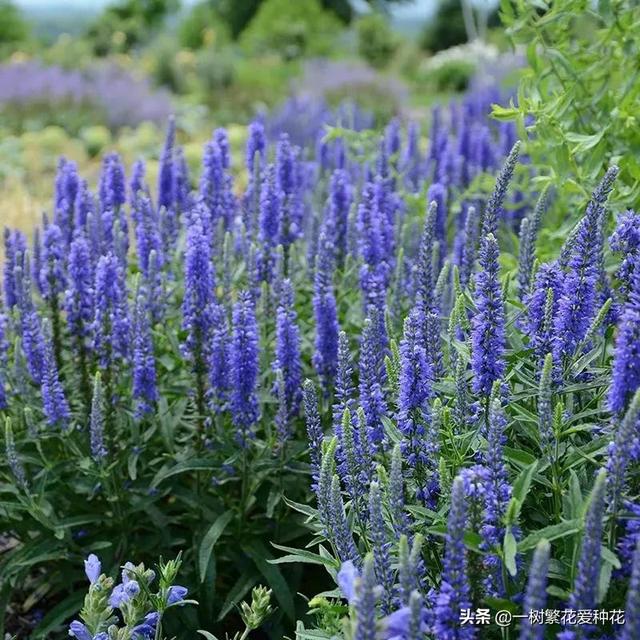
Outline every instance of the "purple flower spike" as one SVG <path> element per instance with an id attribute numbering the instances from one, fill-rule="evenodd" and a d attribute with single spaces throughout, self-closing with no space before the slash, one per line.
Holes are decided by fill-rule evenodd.
<path id="1" fill-rule="evenodd" d="M 66 290 L 64 303 L 67 319 L 67 325 L 72 336 L 82 340 L 90 334 L 93 317 L 93 306 L 94 302 L 93 289 L 94 277 L 91 269 L 90 250 L 84 235 L 79 234 L 72 242 L 70 247 L 68 269 L 68 285 Z"/>
<path id="2" fill-rule="evenodd" d="M 263 122 L 257 120 L 250 123 L 248 130 L 248 134 L 246 150 L 246 167 L 248 172 L 253 173 L 255 159 L 256 153 L 261 165 L 264 160 L 266 149 L 266 140 Z"/>
<path id="3" fill-rule="evenodd" d="M 376 605 L 380 589 L 376 582 L 373 559 L 370 554 L 365 560 L 361 576 L 357 582 L 355 589 L 354 606 L 356 618 L 353 640 L 376 640 L 377 635 L 376 628 Z"/>
<path id="4" fill-rule="evenodd" d="M 436 637 L 454 640 L 469 640 L 475 637 L 474 627 L 460 626 L 460 609 L 471 609 L 471 591 L 467 576 L 467 553 L 464 543 L 464 536 L 467 520 L 465 487 L 463 479 L 458 476 L 454 481 L 451 494 L 451 503 L 447 526 L 446 544 L 442 577 L 442 582 L 438 596 L 435 611 L 434 633 Z"/>
<path id="5" fill-rule="evenodd" d="M 174 150 L 176 129 L 174 116 L 169 119 L 164 146 L 160 160 L 160 164 L 158 178 L 158 210 L 162 207 L 167 209 L 173 206 L 174 200 Z"/>
<path id="6" fill-rule="evenodd" d="M 126 190 L 125 171 L 118 153 L 110 153 L 104 157 L 100 179 L 99 190 L 99 198 L 102 211 L 113 210 L 118 210 L 126 201 Z"/>
<path id="7" fill-rule="evenodd" d="M 558 308 L 554 321 L 554 361 L 561 362 L 564 357 L 572 355 L 580 341 L 584 338 L 591 322 L 597 311 L 598 300 L 597 289 L 601 277 L 602 263 L 601 258 L 604 244 L 603 229 L 605 213 L 605 204 L 619 171 L 615 166 L 609 169 L 598 186 L 594 191 L 584 217 L 578 225 L 576 233 L 569 239 L 560 262 L 567 265 L 567 272 L 564 278 L 561 295 L 558 300 Z"/>
<path id="8" fill-rule="evenodd" d="M 300 356 L 300 332 L 297 322 L 297 315 L 294 308 L 294 292 L 290 279 L 285 279 L 281 288 L 281 297 L 276 316 L 276 340 L 274 369 L 280 369 L 283 375 L 285 387 L 285 395 L 287 407 L 287 416 L 292 417 L 297 415 L 301 400 L 302 367 Z"/>
<path id="9" fill-rule="evenodd" d="M 60 382 L 58 370 L 55 360 L 51 334 L 47 321 L 45 321 L 43 329 L 44 343 L 44 368 L 42 374 L 42 395 L 44 411 L 49 425 L 66 427 L 70 418 L 70 409 L 62 386 Z"/>
<path id="10" fill-rule="evenodd" d="M 364 323 L 361 346 L 359 367 L 360 373 L 360 382 L 359 386 L 360 398 L 360 403 L 364 411 L 366 431 L 373 450 L 383 448 L 385 441 L 385 435 L 382 418 L 388 413 L 381 382 L 381 372 L 379 364 L 380 347 L 376 337 L 376 327 L 371 319 L 367 318 Z"/>
<path id="11" fill-rule="evenodd" d="M 333 286 L 334 262 L 334 246 L 323 232 L 320 237 L 318 255 L 316 259 L 316 271 L 314 281 L 314 288 L 313 305 L 316 324 L 316 330 L 315 349 L 313 357 L 313 364 L 316 370 L 321 377 L 325 390 L 328 390 L 335 375 L 337 365 L 339 328 L 338 324 L 336 303 Z"/>
<path id="12" fill-rule="evenodd" d="M 497 241 L 491 233 L 483 239 L 480 251 L 480 271 L 476 276 L 475 300 L 477 311 L 472 320 L 472 356 L 471 365 L 474 373 L 473 386 L 475 392 L 488 396 L 491 392 L 494 383 L 503 376 L 505 368 L 504 353 L 506 344 L 504 306 L 499 276 L 499 251 Z"/>
<path id="13" fill-rule="evenodd" d="M 632 565 L 632 572 L 627 593 L 625 612 L 625 623 L 620 633 L 619 640 L 633 640 L 640 637 L 640 544 L 637 544 L 634 551 Z"/>
<path id="14" fill-rule="evenodd" d="M 523 611 L 529 612 L 544 609 L 547 598 L 546 589 L 550 555 L 550 546 L 548 540 L 542 540 L 537 546 L 529 572 L 529 578 L 526 591 Z M 545 625 L 533 623 L 528 616 L 524 618 L 520 635 L 520 640 L 543 640 L 545 633 Z"/>
<path id="15" fill-rule="evenodd" d="M 611 381 L 608 397 L 609 409 L 615 414 L 619 414 L 624 411 L 630 398 L 640 386 L 640 266 L 635 268 L 627 302 L 623 309 L 618 328 L 615 344 Z"/>
<path id="16" fill-rule="evenodd" d="M 95 312 L 93 326 L 93 346 L 98 356 L 102 367 L 109 367 L 117 359 L 123 359 L 128 356 L 130 348 L 130 323 L 125 278 L 120 262 L 114 254 L 109 253 L 100 257 L 96 268 L 95 281 Z"/>
<path id="17" fill-rule="evenodd" d="M 6 308 L 10 309 L 18 303 L 17 282 L 16 284 L 15 268 L 23 265 L 23 257 L 26 250 L 26 238 L 20 231 L 13 231 L 5 227 L 4 232 L 5 257 L 4 266 L 4 292 Z"/>
<path id="18" fill-rule="evenodd" d="M 40 283 L 43 298 L 52 304 L 57 302 L 59 295 L 66 289 L 66 282 L 64 266 L 64 257 L 67 251 L 60 228 L 55 224 L 49 224 L 46 228 L 44 232 L 42 251 L 42 264 L 38 282 Z"/>
<path id="19" fill-rule="evenodd" d="M 153 341 L 150 324 L 148 295 L 144 287 L 139 287 L 134 312 L 133 345 L 133 396 L 136 401 L 136 416 L 140 418 L 147 414 L 152 412 L 158 399 L 158 394 L 156 382 L 156 370 Z"/>
<path id="20" fill-rule="evenodd" d="M 184 296 L 182 304 L 183 327 L 188 333 L 186 344 L 186 351 L 193 360 L 204 359 L 203 349 L 209 338 L 211 329 L 211 315 L 210 311 L 214 293 L 214 276 L 211 258 L 209 240 L 205 234 L 203 222 L 203 215 L 208 215 L 201 205 L 192 209 L 187 232 L 187 242 L 185 262 L 184 291 Z"/>
<path id="21" fill-rule="evenodd" d="M 258 419 L 259 412 L 258 399 L 256 393 L 259 370 L 259 346 L 258 331 L 254 306 L 251 296 L 248 292 L 243 292 L 234 306 L 233 313 L 233 331 L 230 352 L 231 369 L 230 373 L 231 389 L 231 411 L 233 423 L 236 430 L 236 438 L 241 446 L 246 446 L 253 437 L 253 428 Z"/>

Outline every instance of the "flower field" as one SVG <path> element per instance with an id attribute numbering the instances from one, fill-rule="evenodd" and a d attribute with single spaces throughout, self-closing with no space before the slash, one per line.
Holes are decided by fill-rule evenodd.
<path id="1" fill-rule="evenodd" d="M 244 124 L 243 148 L 220 126 L 205 144 L 196 170 L 185 156 L 191 132 L 169 116 L 156 172 L 145 157 L 127 165 L 116 151 L 103 154 L 97 182 L 88 181 L 73 160 L 59 158 L 49 209 L 32 231 L 4 228 L 0 317 L 0 638 L 89 640 L 254 639 L 339 640 L 637 640 L 640 636 L 640 218 L 634 166 L 616 146 L 600 151 L 602 136 L 571 133 L 572 163 L 556 161 L 536 128 L 548 112 L 518 111 L 536 93 L 512 92 L 481 74 L 454 100 L 438 100 L 425 119 L 393 118 L 383 123 L 354 103 L 331 106 L 319 96 L 296 97 Z"/>

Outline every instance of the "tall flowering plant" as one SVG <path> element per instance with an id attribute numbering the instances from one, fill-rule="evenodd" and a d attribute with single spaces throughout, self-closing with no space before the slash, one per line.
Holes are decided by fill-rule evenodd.
<path id="1" fill-rule="evenodd" d="M 493 89 L 479 89 L 458 102 L 434 109 L 427 141 L 408 135 L 397 121 L 380 131 L 319 130 L 302 146 L 285 134 L 269 145 L 262 122 L 252 123 L 245 156 L 250 178 L 247 192 L 239 194 L 234 182 L 239 166 L 224 130 L 216 130 L 205 148 L 197 189 L 187 170 L 173 121 L 162 151 L 157 194 L 146 182 L 143 162 L 128 171 L 115 153 L 105 157 L 96 195 L 70 162 L 60 162 L 53 211 L 31 243 L 20 232 L 6 231 L 0 335 L 0 410 L 4 421 L 0 481 L 0 595 L 12 633 L 25 606 L 41 597 L 49 612 L 25 632 L 36 638 L 51 637 L 80 605 L 79 559 L 98 552 L 109 576 L 133 556 L 145 562 L 183 550 L 180 581 L 201 606 L 176 608 L 162 620 L 165 635 L 221 634 L 231 622 L 245 622 L 245 638 L 263 619 L 237 606 L 256 583 L 267 583 L 277 608 L 264 630 L 274 639 L 284 637 L 307 608 L 299 590 L 310 596 L 311 618 L 297 624 L 298 637 L 389 638 L 462 638 L 499 636 L 494 617 L 484 631 L 463 623 L 480 608 L 520 614 L 523 606 L 567 608 L 637 608 L 638 458 L 637 294 L 636 213 L 626 212 L 613 229 L 609 195 L 615 188 L 617 169 L 609 168 L 580 217 L 583 203 L 548 199 L 531 185 L 532 167 L 520 165 L 513 127 L 489 121 L 485 115 L 499 96 Z M 72 629 L 100 637 L 113 624 L 95 613 L 92 599 Z M 538 242 L 547 215 L 567 218 L 562 248 Z M 148 600 L 113 623 L 130 633 L 160 608 Z M 601 635 L 621 631 L 618 619 L 577 631 L 566 618 L 552 633 Z M 518 629 L 526 637 L 540 637 L 540 623 L 527 619 Z M 265 595 L 256 594 L 256 609 L 265 609 Z"/>

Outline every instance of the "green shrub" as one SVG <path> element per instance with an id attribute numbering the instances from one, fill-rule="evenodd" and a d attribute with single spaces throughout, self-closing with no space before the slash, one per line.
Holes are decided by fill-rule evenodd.
<path id="1" fill-rule="evenodd" d="M 29 29 L 27 24 L 14 4 L 11 0 L 0 0 L 0 46 L 8 44 L 15 44 L 26 40 L 29 34 Z"/>
<path id="2" fill-rule="evenodd" d="M 203 90 L 208 93 L 218 91 L 229 88 L 234 82 L 236 75 L 235 58 L 233 52 L 228 49 L 219 51 L 209 47 L 198 52 L 196 59 L 196 73 Z"/>
<path id="3" fill-rule="evenodd" d="M 476 70 L 476 66 L 473 62 L 460 60 L 451 60 L 442 63 L 430 70 L 425 78 L 435 92 L 461 92 L 466 90 L 470 81 Z"/>
<path id="4" fill-rule="evenodd" d="M 286 60 L 292 60 L 307 55 L 325 55 L 330 52 L 334 37 L 340 26 L 338 20 L 329 13 L 323 10 L 318 0 L 299 0 L 293 3 L 288 0 L 266 0 L 262 5 L 242 36 L 242 43 L 252 54 L 276 53 Z"/>
<path id="5" fill-rule="evenodd" d="M 105 56 L 113 52 L 125 52 L 143 41 L 145 32 L 143 23 L 134 17 L 121 20 L 111 13 L 106 13 L 93 24 L 88 31 L 88 35 L 93 47 L 94 54 L 98 56 Z"/>
<path id="6" fill-rule="evenodd" d="M 91 157 L 95 157 L 108 147 L 111 142 L 111 135 L 108 128 L 102 125 L 94 125 L 83 128 L 80 132 L 79 136 L 84 144 L 87 154 Z"/>
<path id="7" fill-rule="evenodd" d="M 359 54 L 370 64 L 376 68 L 383 68 L 389 63 L 397 48 L 398 43 L 385 17 L 378 13 L 372 13 L 359 19 L 357 23 L 358 49 Z"/>
<path id="8" fill-rule="evenodd" d="M 518 124 L 520 138 L 525 140 L 528 153 L 546 176 L 538 180 L 552 182 L 564 191 L 585 195 L 588 188 L 609 164 L 618 164 L 621 170 L 615 196 L 626 206 L 636 207 L 640 196 L 640 131 L 637 109 L 640 98 L 637 61 L 640 57 L 640 46 L 637 34 L 640 17 L 640 5 L 623 0 L 613 0 L 595 5 L 587 0 L 566 0 L 561 3 L 553 3 L 544 11 L 531 3 L 515 5 L 502 1 L 502 17 L 514 42 L 525 46 L 529 67 L 524 70 L 518 93 L 518 106 L 494 109 L 494 115 L 500 119 L 514 119 Z M 634 71 L 630 72 L 630 61 L 635 61 Z"/>
<path id="9" fill-rule="evenodd" d="M 215 0 L 215 6 L 216 12 L 228 27 L 233 38 L 238 39 L 251 22 L 260 8 L 267 0 Z M 350 0 L 321 0 L 321 4 L 324 9 L 331 12 L 335 16 L 342 22 L 347 23 L 352 19 L 353 9 Z M 303 4 L 303 0 L 291 0 L 289 4 Z"/>
<path id="10" fill-rule="evenodd" d="M 75 69 L 84 68 L 94 61 L 92 57 L 92 44 L 85 38 L 75 37 L 63 32 L 50 46 L 41 52 L 38 57 L 48 64 L 64 67 L 66 69 Z"/>

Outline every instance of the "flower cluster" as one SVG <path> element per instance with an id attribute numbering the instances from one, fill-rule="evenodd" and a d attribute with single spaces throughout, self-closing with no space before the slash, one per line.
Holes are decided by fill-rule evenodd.
<path id="1" fill-rule="evenodd" d="M 638 484 L 640 387 L 640 328 L 637 214 L 622 213 L 608 249 L 605 237 L 618 168 L 612 166 L 600 180 L 580 220 L 568 219 L 563 233 L 541 235 L 543 219 L 563 220 L 582 203 L 532 192 L 534 167 L 521 165 L 513 126 L 487 120 L 488 107 L 501 96 L 485 88 L 432 111 L 428 127 L 393 119 L 383 131 L 324 130 L 322 122 L 300 137 L 259 119 L 249 125 L 243 163 L 236 162 L 235 141 L 218 128 L 205 145 L 197 186 L 186 167 L 178 124 L 171 119 L 161 154 L 157 191 L 147 185 L 144 161 L 128 171 L 115 153 L 105 156 L 95 195 L 71 162 L 61 160 L 55 185 L 54 210 L 31 240 L 17 231 L 6 231 L 0 335 L 0 409 L 4 414 L 0 521 L 16 542 L 5 576 L 13 595 L 23 587 L 25 558 L 41 558 L 44 547 L 63 576 L 69 559 L 68 547 L 117 549 L 116 557 L 135 557 L 153 543 L 165 556 L 182 543 L 195 560 L 184 565 L 186 589 L 207 601 L 208 629 L 231 614 L 249 589 L 264 577 L 279 604 L 272 634 L 290 635 L 298 590 L 312 597 L 315 587 L 292 561 L 326 565 L 342 591 L 319 599 L 317 636 L 368 640 L 463 639 L 481 636 L 459 619 L 461 610 L 501 603 L 506 610 L 545 606 L 545 589 L 563 607 L 592 608 L 601 602 L 620 609 L 626 596 L 637 609 Z M 183 601 L 187 591 L 174 584 L 176 566 L 161 565 L 157 591 L 147 570 L 127 564 L 116 586 L 91 557 L 86 568 L 91 584 L 82 614 L 70 627 L 76 638 L 98 640 L 158 636 L 166 609 Z M 271 612 L 267 590 L 239 611 L 249 634 Z M 538 237 L 565 240 L 537 255 Z M 524 623 L 522 637 L 540 638 L 539 624 Z M 314 536 L 311 541 L 294 510 L 302 512 Z M 580 633 L 568 627 L 556 629 L 569 639 Z M 275 558 L 270 542 L 288 555 Z"/>
<path id="2" fill-rule="evenodd" d="M 140 640 L 161 637 L 159 632 L 164 614 L 169 608 L 186 604 L 187 588 L 173 583 L 181 564 L 180 559 L 159 564 L 158 570 L 157 591 L 152 591 L 153 584 L 156 579 L 156 572 L 145 568 L 143 564 L 137 566 L 130 562 L 124 564 L 121 571 L 121 582 L 114 586 L 114 580 L 103 573 L 100 559 L 92 553 L 84 562 L 86 576 L 89 581 L 89 589 L 84 601 L 79 620 L 72 621 L 69 626 L 69 635 L 79 640 Z"/>

